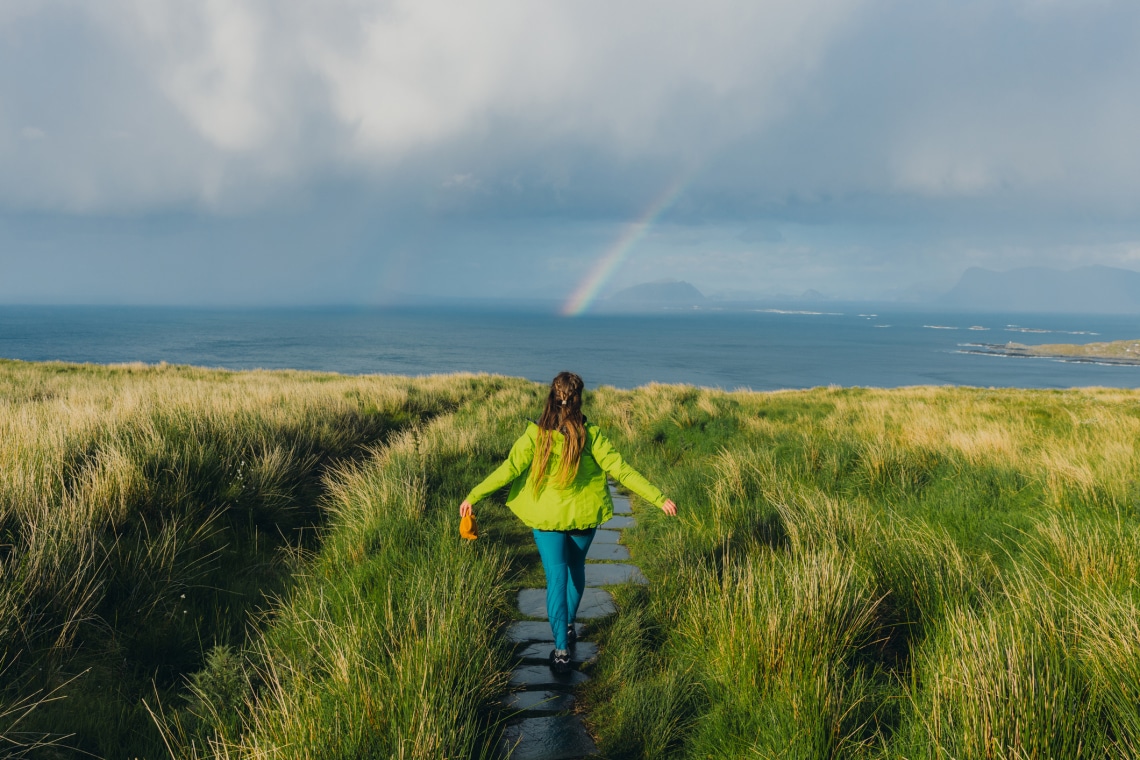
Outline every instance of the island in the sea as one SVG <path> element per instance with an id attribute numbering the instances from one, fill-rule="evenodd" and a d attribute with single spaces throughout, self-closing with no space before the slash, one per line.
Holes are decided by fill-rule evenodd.
<path id="1" fill-rule="evenodd" d="M 1108 342 L 1097 342 L 1082 344 L 1053 344 L 1029 345 L 1013 342 L 1001 344 L 981 343 L 963 344 L 963 350 L 969 353 L 1015 357 L 1042 358 L 1051 358 L 1065 361 L 1125 365 L 1140 365 L 1140 340 L 1123 340 Z"/>

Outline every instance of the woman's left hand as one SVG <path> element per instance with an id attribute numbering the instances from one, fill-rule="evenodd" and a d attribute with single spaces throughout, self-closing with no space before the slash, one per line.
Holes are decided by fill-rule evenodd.
<path id="1" fill-rule="evenodd" d="M 469 502 L 465 500 L 461 503 L 459 512 L 461 518 L 471 514 L 473 514 L 473 505 Z"/>
<path id="2" fill-rule="evenodd" d="M 677 508 L 675 503 L 670 499 L 666 499 L 666 500 L 661 507 L 662 511 L 666 514 L 670 516 L 676 516 L 677 512 Z"/>

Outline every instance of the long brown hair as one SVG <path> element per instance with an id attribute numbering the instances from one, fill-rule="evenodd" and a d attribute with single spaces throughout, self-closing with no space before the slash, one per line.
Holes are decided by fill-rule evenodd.
<path id="1" fill-rule="evenodd" d="M 532 467 L 532 476 L 534 492 L 537 497 L 547 481 L 547 473 L 552 447 L 554 430 L 560 432 L 564 439 L 559 469 L 555 481 L 561 487 L 565 487 L 576 477 L 582 452 L 586 441 L 585 421 L 581 411 L 582 395 L 584 383 L 578 375 L 568 372 L 560 372 L 552 382 L 543 412 L 539 420 L 538 448 Z"/>

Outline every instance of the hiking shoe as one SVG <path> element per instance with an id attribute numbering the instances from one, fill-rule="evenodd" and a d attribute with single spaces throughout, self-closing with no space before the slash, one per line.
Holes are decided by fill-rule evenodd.
<path id="1" fill-rule="evenodd" d="M 568 650 L 553 649 L 550 655 L 550 666 L 553 672 L 557 674 L 562 674 L 567 673 L 570 669 L 570 658 Z"/>
<path id="2" fill-rule="evenodd" d="M 578 637 L 574 623 L 569 623 L 567 631 L 567 638 L 568 646 L 572 648 L 575 646 Z"/>

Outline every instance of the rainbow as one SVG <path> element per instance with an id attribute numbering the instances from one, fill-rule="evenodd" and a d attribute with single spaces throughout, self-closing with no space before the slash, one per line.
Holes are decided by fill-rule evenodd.
<path id="1" fill-rule="evenodd" d="M 565 316 L 578 316 L 585 312 L 600 294 L 602 289 L 661 214 L 675 202 L 682 192 L 686 183 L 684 174 L 670 183 L 649 205 L 638 218 L 625 226 L 617 238 L 607 249 L 581 281 L 563 305 L 559 313 Z"/>

